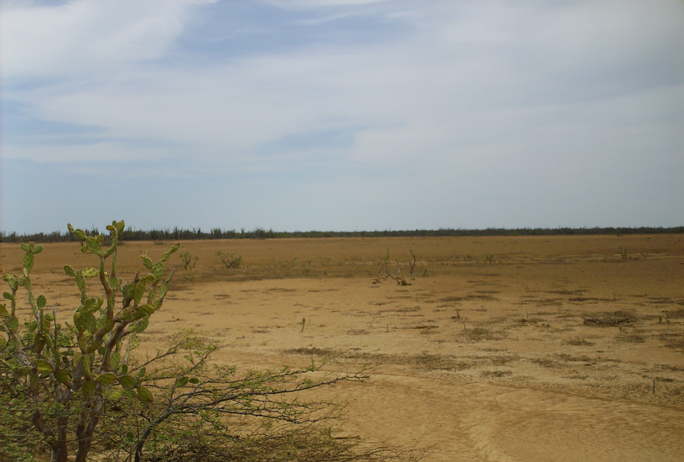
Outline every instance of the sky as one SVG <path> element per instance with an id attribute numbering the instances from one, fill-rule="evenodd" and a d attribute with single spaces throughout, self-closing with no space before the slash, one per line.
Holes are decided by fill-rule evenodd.
<path id="1" fill-rule="evenodd" d="M 678 226 L 684 225 L 684 0 L 502 0 L 128 0 L 20 1 L 4 0 L 0 6 L 0 231 L 23 233 L 65 231 L 68 222 L 82 228 L 103 227 L 117 219 L 136 229 L 193 228 L 362 231 L 367 230 Z"/>

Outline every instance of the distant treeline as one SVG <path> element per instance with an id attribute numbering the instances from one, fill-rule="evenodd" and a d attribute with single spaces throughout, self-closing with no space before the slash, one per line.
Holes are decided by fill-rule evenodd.
<path id="1" fill-rule="evenodd" d="M 281 232 L 259 228 L 249 231 L 243 229 L 239 231 L 214 228 L 204 232 L 201 228 L 183 229 L 176 227 L 168 229 L 138 230 L 128 227 L 121 238 L 128 241 L 197 240 L 224 239 L 261 239 L 284 238 L 376 237 L 433 237 L 456 236 L 537 236 L 568 235 L 618 235 L 651 234 L 684 234 L 684 226 L 679 227 L 648 227 L 628 228 L 624 227 L 590 228 L 524 228 L 510 229 L 506 228 L 468 229 L 406 230 L 360 231 L 305 231 Z M 60 232 L 28 234 L 6 233 L 0 230 L 0 242 L 61 242 L 78 241 L 75 237 L 67 232 Z M 96 227 L 85 231 L 87 235 L 96 235 L 100 232 Z"/>

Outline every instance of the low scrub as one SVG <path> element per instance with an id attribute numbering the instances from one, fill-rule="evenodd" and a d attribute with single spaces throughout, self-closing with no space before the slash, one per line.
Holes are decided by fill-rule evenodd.
<path id="1" fill-rule="evenodd" d="M 80 300 L 70 322 L 63 320 L 64 314 L 49 310 L 45 296 L 36 293 L 31 276 L 36 256 L 44 250 L 39 244 L 21 244 L 25 253 L 20 275 L 4 274 L 2 278 L 10 289 L 2 294 L 7 303 L 0 305 L 0 431 L 0 461 L 18 461 L 85 462 L 93 459 L 109 461 L 281 461 L 339 461 L 411 460 L 416 453 L 397 453 L 385 448 L 373 448 L 356 441 L 333 438 L 326 422 L 338 415 L 339 407 L 331 400 L 306 400 L 306 392 L 343 381 L 367 380 L 365 372 L 337 372 L 325 359 L 304 368 L 283 368 L 240 372 L 234 366 L 217 366 L 209 361 L 217 346 L 187 330 L 171 338 L 167 348 L 144 360 L 134 353 L 140 342 L 139 334 L 147 329 L 155 312 L 162 307 L 173 271 L 166 268 L 168 258 L 180 248 L 176 243 L 155 262 L 142 253 L 142 269 L 128 282 L 117 274 L 117 253 L 124 227 L 123 221 L 108 225 L 109 238 L 68 226 L 71 234 L 82 243 L 82 252 L 93 256 L 97 266 L 77 269 L 67 265 L 63 269 L 80 291 Z M 22 312 L 27 313 L 26 319 L 18 319 Z"/>

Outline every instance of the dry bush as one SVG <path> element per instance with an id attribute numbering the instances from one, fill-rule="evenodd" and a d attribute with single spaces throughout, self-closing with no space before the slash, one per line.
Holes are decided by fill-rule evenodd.
<path id="1" fill-rule="evenodd" d="M 178 444 L 150 455 L 149 462 L 287 462 L 381 462 L 400 461 L 411 462 L 421 460 L 426 450 L 413 450 L 403 451 L 385 446 L 369 444 L 357 437 L 334 437 L 329 429 L 316 426 L 306 426 L 306 427 L 281 431 L 272 431 L 235 438 L 228 444 L 215 439 L 208 439 L 199 436 L 189 444 Z"/>

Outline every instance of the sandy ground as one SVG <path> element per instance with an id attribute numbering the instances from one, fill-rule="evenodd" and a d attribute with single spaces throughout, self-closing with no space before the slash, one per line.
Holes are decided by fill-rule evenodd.
<path id="1" fill-rule="evenodd" d="M 302 363 L 312 356 L 332 356 L 352 370 L 368 363 L 374 367 L 370 382 L 337 385 L 330 393 L 349 403 L 339 431 L 402 447 L 431 447 L 424 461 L 684 461 L 684 235 L 614 236 L 253 240 L 182 242 L 182 250 L 200 257 L 194 270 L 178 270 L 165 304 L 144 334 L 143 345 L 153 347 L 169 334 L 189 326 L 223 345 L 215 359 L 245 368 Z M 34 269 L 34 285 L 47 297 L 49 305 L 66 314 L 78 305 L 77 290 L 61 269 L 66 262 L 77 268 L 96 264 L 74 244 L 47 244 Z M 139 255 L 146 249 L 155 258 L 173 243 L 131 242 L 121 247 L 120 264 L 129 275 L 141 267 Z M 22 254 L 17 245 L 1 244 L 2 270 L 17 273 Z M 244 268 L 226 269 L 214 253 L 218 250 L 243 256 Z M 407 285 L 397 284 L 395 277 L 403 277 Z"/>

